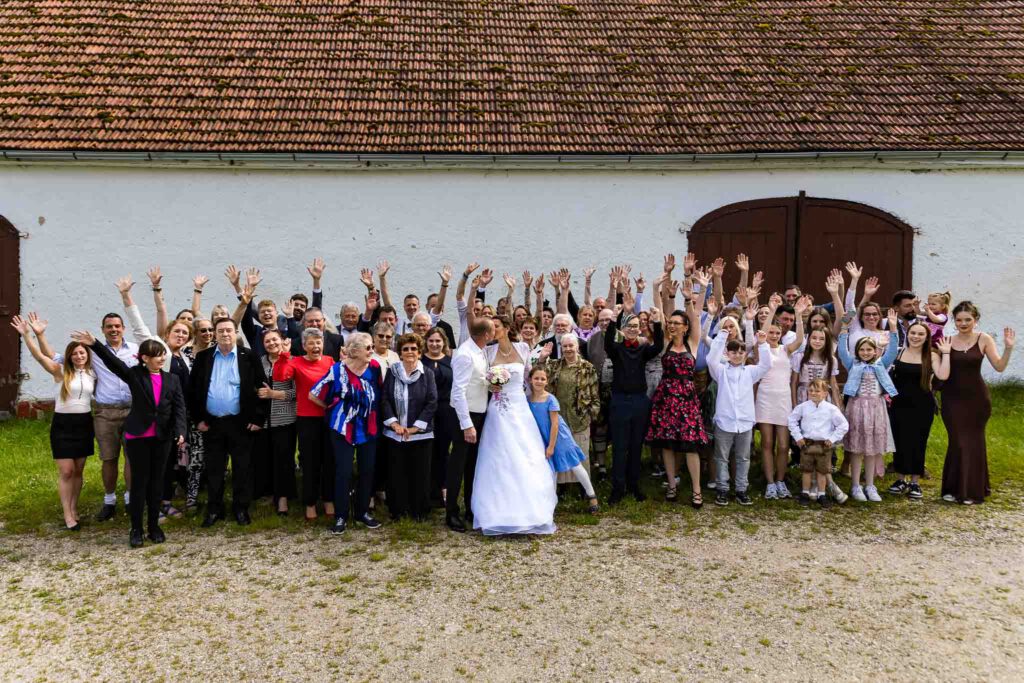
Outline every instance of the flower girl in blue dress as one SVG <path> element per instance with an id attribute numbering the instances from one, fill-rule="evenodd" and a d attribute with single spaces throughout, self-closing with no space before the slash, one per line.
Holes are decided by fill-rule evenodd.
<path id="1" fill-rule="evenodd" d="M 557 398 L 546 391 L 548 378 L 544 366 L 538 365 L 532 368 L 529 375 L 531 391 L 529 405 L 546 447 L 546 455 L 555 473 L 572 471 L 576 479 L 580 483 L 589 499 L 589 513 L 594 514 L 600 509 L 595 492 L 586 469 L 582 464 L 586 456 L 574 440 L 568 424 L 559 418 L 560 407 Z"/>

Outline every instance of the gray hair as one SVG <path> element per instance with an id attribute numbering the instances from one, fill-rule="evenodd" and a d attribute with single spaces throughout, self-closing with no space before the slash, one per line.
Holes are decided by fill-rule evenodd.
<path id="1" fill-rule="evenodd" d="M 352 302 L 348 302 L 343 304 L 340 310 L 341 315 L 343 316 L 346 310 L 354 309 L 358 313 L 360 309 L 356 303 Z"/>
<path id="2" fill-rule="evenodd" d="M 369 334 L 362 332 L 357 332 L 348 335 L 346 344 L 345 345 L 346 352 L 347 352 L 356 347 L 363 348 L 372 348 L 372 339 Z"/>
<path id="3" fill-rule="evenodd" d="M 580 340 L 574 333 L 570 333 L 562 336 L 560 342 L 563 347 L 567 340 L 579 350 Z"/>
<path id="4" fill-rule="evenodd" d="M 385 333 L 389 332 L 393 334 L 395 330 L 394 326 L 389 323 L 385 322 L 377 322 L 373 327 L 373 333 L 376 334 Z"/>
<path id="5" fill-rule="evenodd" d="M 321 309 L 317 307 L 309 307 L 304 310 L 303 316 L 303 320 L 304 322 L 311 313 L 321 313 L 322 316 L 323 314 Z"/>
<path id="6" fill-rule="evenodd" d="M 560 322 L 567 322 L 570 326 L 573 324 L 573 320 L 572 316 L 567 313 L 559 313 L 553 316 L 552 323 L 553 325 Z"/>
<path id="7" fill-rule="evenodd" d="M 415 323 L 416 319 L 422 317 L 420 316 L 427 318 L 428 324 L 433 324 L 433 320 L 429 312 L 423 311 L 419 311 L 412 317 L 412 322 Z"/>
<path id="8" fill-rule="evenodd" d="M 316 328 L 305 328 L 302 332 L 301 337 L 303 346 L 309 338 L 316 338 L 323 339 L 324 335 L 322 331 Z"/>

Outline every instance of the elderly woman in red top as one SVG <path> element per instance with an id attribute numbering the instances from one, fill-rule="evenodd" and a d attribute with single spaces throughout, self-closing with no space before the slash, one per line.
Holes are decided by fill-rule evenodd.
<path id="1" fill-rule="evenodd" d="M 311 327 L 303 330 L 301 339 L 305 355 L 301 357 L 293 357 L 287 352 L 282 352 L 274 364 L 273 381 L 278 382 L 294 381 L 296 400 L 296 427 L 300 461 L 302 468 L 302 498 L 306 507 L 305 516 L 306 520 L 315 520 L 317 516 L 316 502 L 322 498 L 325 514 L 329 517 L 334 517 L 334 458 L 329 443 L 324 408 L 308 400 L 310 391 L 333 366 L 333 358 L 323 356 L 324 339 L 322 330 Z"/>

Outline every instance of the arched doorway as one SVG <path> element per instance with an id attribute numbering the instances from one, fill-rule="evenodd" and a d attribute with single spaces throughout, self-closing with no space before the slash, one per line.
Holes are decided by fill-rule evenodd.
<path id="1" fill-rule="evenodd" d="M 883 294 L 912 287 L 912 265 L 913 229 L 895 216 L 867 205 L 843 200 L 807 197 L 802 192 L 796 197 L 761 199 L 730 204 L 705 214 L 688 233 L 689 250 L 696 254 L 699 263 L 708 263 L 721 255 L 729 264 L 737 253 L 746 253 L 750 259 L 752 272 L 763 271 L 765 279 L 762 301 L 773 291 L 781 291 L 787 283 L 797 283 L 820 304 L 830 300 L 823 283 L 831 269 L 852 260 L 864 267 L 865 276 L 874 275 L 879 278 Z M 737 286 L 738 276 L 735 268 L 728 268 L 723 285 L 728 299 Z"/>
<path id="2" fill-rule="evenodd" d="M 21 380 L 20 357 L 21 341 L 17 333 L 10 325 L 11 318 L 20 312 L 20 234 L 8 220 L 0 215 L 0 416 L 9 411 L 13 414 Z"/>

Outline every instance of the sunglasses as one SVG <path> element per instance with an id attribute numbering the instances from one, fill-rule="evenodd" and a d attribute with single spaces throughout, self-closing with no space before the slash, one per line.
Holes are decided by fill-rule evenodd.
<path id="1" fill-rule="evenodd" d="M 198 333 L 202 334 L 209 333 L 213 333 L 215 329 L 211 328 L 199 328 Z"/>
<path id="2" fill-rule="evenodd" d="M 393 338 L 393 335 L 389 335 L 379 334 L 375 336 L 379 339 L 389 340 Z"/>

